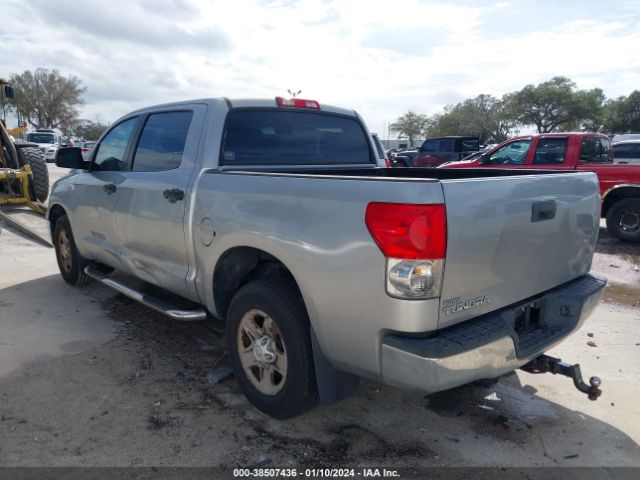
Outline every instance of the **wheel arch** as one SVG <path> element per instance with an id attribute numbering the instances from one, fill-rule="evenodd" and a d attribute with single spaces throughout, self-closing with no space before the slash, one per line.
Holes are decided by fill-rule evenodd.
<path id="1" fill-rule="evenodd" d="M 623 184 L 612 187 L 604 193 L 601 210 L 601 216 L 605 218 L 612 205 L 618 200 L 626 198 L 640 198 L 640 185 L 635 184 Z"/>
<path id="2" fill-rule="evenodd" d="M 67 214 L 66 210 L 59 204 L 55 204 L 48 207 L 47 213 L 47 218 L 48 218 L 51 235 L 53 236 L 53 232 L 57 221 L 60 217 Z"/>
<path id="3" fill-rule="evenodd" d="M 244 285 L 254 280 L 276 276 L 290 278 L 295 284 L 304 301 L 300 287 L 293 274 L 283 261 L 270 253 L 259 248 L 248 246 L 235 246 L 225 251 L 219 258 L 213 272 L 213 298 L 217 313 L 221 318 L 225 316 L 233 295 Z"/>

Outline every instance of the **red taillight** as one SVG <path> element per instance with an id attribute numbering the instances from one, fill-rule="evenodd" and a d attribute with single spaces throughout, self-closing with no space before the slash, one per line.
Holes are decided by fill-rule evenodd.
<path id="1" fill-rule="evenodd" d="M 296 98 L 286 99 L 282 97 L 276 97 L 276 102 L 279 107 L 292 107 L 312 109 L 320 109 L 320 106 L 318 102 L 314 100 L 309 100 Z"/>
<path id="2" fill-rule="evenodd" d="M 391 168 L 392 166 L 391 161 L 387 158 L 385 158 L 385 167 L 387 168 Z"/>
<path id="3" fill-rule="evenodd" d="M 425 205 L 413 204 L 380 203 L 375 202 L 367 205 L 365 220 L 367 226 L 373 238 L 385 256 L 389 258 L 406 259 L 437 260 L 445 258 L 447 237 L 446 226 L 446 213 L 444 204 L 429 204 Z"/>

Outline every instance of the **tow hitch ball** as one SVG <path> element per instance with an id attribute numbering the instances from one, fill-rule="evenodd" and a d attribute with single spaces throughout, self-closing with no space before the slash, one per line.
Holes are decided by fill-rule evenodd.
<path id="1" fill-rule="evenodd" d="M 520 368 L 531 374 L 549 373 L 558 374 L 572 378 L 575 387 L 580 391 L 586 394 L 590 400 L 595 401 L 602 393 L 600 389 L 601 381 L 599 377 L 593 375 L 589 380 L 589 386 L 583 381 L 579 364 L 571 365 L 561 361 L 561 359 L 556 358 L 545 355 L 541 355 Z"/>

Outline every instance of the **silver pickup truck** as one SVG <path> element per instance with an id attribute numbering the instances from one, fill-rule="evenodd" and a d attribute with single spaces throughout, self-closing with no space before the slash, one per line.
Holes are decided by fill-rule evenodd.
<path id="1" fill-rule="evenodd" d="M 369 377 L 398 387 L 436 392 L 481 379 L 493 379 L 518 368 L 569 375 L 579 389 L 595 400 L 600 381 L 594 376 L 588 386 L 581 378 L 579 368 L 543 354 L 580 327 L 598 303 L 606 281 L 589 274 L 599 227 L 599 199 L 596 175 L 589 173 L 464 169 L 386 168 L 363 121 L 354 111 L 320 104 L 316 101 L 278 98 L 267 100 L 206 99 L 141 108 L 117 121 L 101 138 L 86 162 L 77 147 L 59 150 L 56 165 L 75 169 L 54 186 L 47 212 L 62 278 L 78 286 L 94 279 L 177 320 L 223 319 L 226 324 L 230 360 L 240 387 L 254 406 L 277 419 L 299 415 L 320 401 L 330 404 L 354 392 L 360 377 Z"/>

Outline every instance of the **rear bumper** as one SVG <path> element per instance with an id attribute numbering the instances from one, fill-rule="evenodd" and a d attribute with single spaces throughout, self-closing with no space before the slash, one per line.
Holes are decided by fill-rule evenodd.
<path id="1" fill-rule="evenodd" d="M 433 336 L 421 339 L 409 338 L 393 334 L 383 337 L 381 351 L 382 377 L 384 382 L 391 385 L 433 393 L 465 384 L 476 380 L 495 378 L 518 368 L 560 342 L 581 326 L 600 301 L 607 279 L 589 274 L 523 302 L 439 331 Z M 537 324 L 523 330 L 515 328 L 521 311 L 534 304 L 540 315 Z"/>

